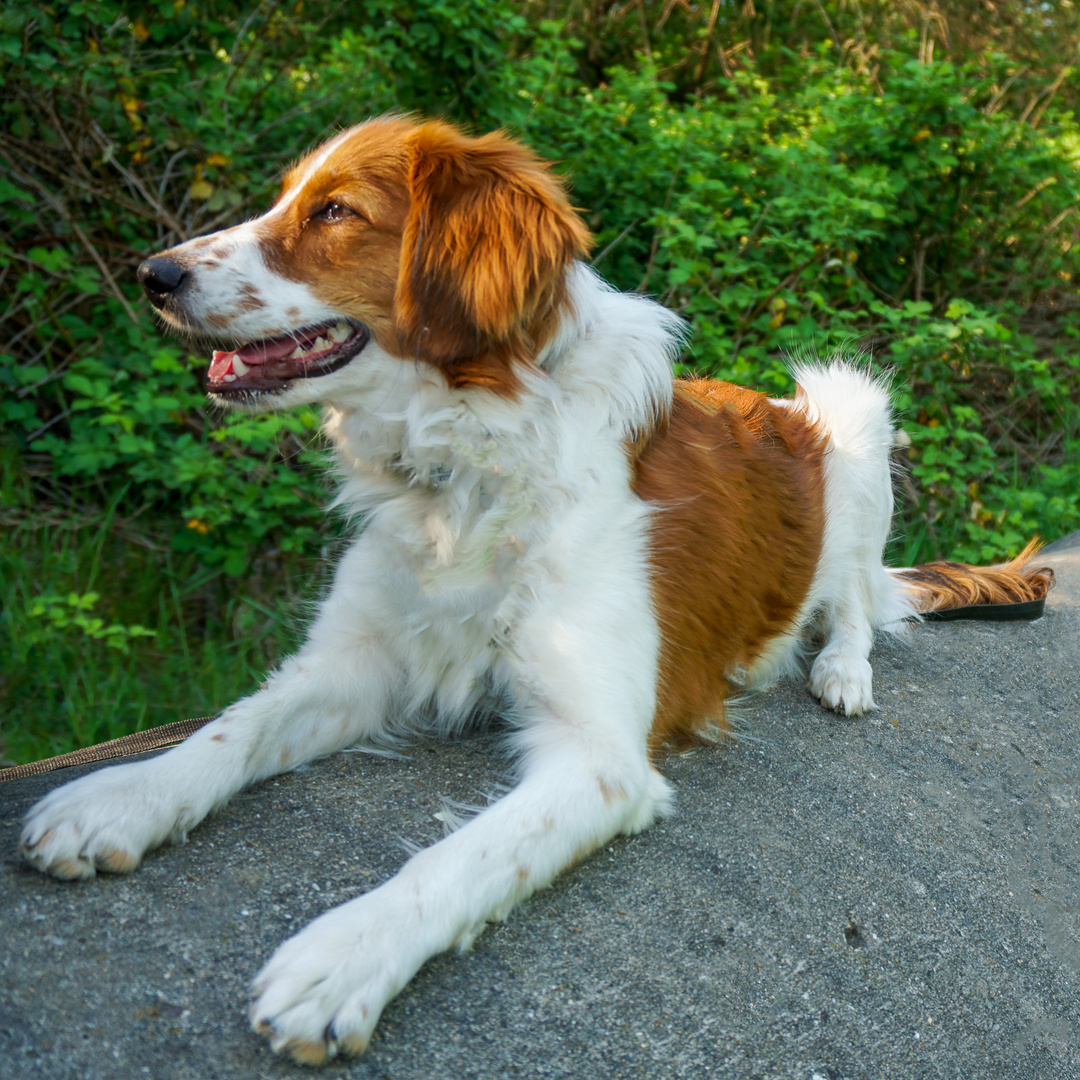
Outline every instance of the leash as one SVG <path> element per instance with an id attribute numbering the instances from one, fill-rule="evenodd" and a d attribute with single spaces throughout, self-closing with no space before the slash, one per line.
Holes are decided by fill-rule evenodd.
<path id="1" fill-rule="evenodd" d="M 42 774 L 59 769 L 126 756 L 163 748 L 181 742 L 215 717 L 209 716 L 175 722 L 138 732 L 46 759 L 0 770 L 0 782 Z"/>

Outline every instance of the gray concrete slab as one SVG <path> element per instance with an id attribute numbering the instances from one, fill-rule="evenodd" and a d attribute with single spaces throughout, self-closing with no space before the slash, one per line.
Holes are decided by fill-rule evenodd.
<path id="1" fill-rule="evenodd" d="M 878 710 L 869 719 L 845 720 L 822 711 L 797 684 L 784 685 L 750 703 L 750 739 L 665 760 L 664 770 L 678 791 L 678 814 L 639 837 L 614 842 L 480 937 L 470 955 L 438 957 L 387 1009 L 367 1058 L 326 1067 L 327 1078 L 714 1077 L 769 1080 L 1078 1079 L 1080 1057 L 1080 534 L 1049 553 L 1060 579 L 1044 618 L 1032 624 L 949 623 L 920 626 L 908 644 L 884 643 L 873 654 Z M 55 1080 L 251 1080 L 312 1074 L 274 1056 L 245 1024 L 246 982 L 276 945 L 308 919 L 386 879 L 405 859 L 401 838 L 425 844 L 441 835 L 442 797 L 474 803 L 507 768 L 496 735 L 478 735 L 448 745 L 415 745 L 401 761 L 347 753 L 251 789 L 194 833 L 187 845 L 154 853 L 137 875 L 73 885 L 50 881 L 18 865 L 13 852 L 20 818 L 36 797 L 75 772 L 0 784 L 0 1077 Z"/>

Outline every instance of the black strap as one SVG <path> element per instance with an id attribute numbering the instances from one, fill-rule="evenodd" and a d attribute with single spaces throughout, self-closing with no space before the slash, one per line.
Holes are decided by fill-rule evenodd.
<path id="1" fill-rule="evenodd" d="M 927 621 L 943 621 L 963 619 L 994 621 L 1028 621 L 1037 619 L 1044 614 L 1045 597 L 1034 600 L 1000 604 L 973 605 L 939 610 L 923 613 L 921 617 Z"/>

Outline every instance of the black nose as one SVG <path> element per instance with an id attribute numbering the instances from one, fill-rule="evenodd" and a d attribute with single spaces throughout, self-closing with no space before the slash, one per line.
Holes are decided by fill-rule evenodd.
<path id="1" fill-rule="evenodd" d="M 179 288 L 188 275 L 180 264 L 166 256 L 156 256 L 144 261 L 138 268 L 137 277 L 151 303 L 156 307 L 162 306 L 171 294 Z"/>

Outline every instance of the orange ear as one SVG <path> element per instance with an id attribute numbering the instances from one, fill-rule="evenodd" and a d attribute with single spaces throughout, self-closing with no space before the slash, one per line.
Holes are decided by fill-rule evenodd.
<path id="1" fill-rule="evenodd" d="M 500 133 L 470 139 L 444 123 L 432 122 L 420 126 L 410 138 L 408 182 L 411 203 L 405 225 L 395 304 L 402 342 L 409 355 L 442 367 L 453 386 L 484 385 L 510 394 L 517 387 L 512 361 L 533 359 L 551 329 L 552 316 L 565 297 L 566 272 L 573 259 L 589 250 L 589 232 L 567 201 L 561 182 L 532 152 Z"/>

